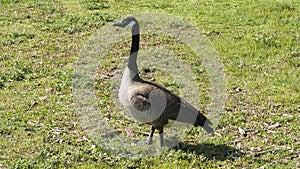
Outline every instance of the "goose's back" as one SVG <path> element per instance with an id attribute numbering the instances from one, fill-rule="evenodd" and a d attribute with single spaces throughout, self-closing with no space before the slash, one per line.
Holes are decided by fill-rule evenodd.
<path id="1" fill-rule="evenodd" d="M 181 98 L 165 88 L 156 84 L 149 82 L 141 80 L 131 81 L 128 85 L 126 90 L 124 90 L 124 96 L 126 96 L 122 98 L 127 100 L 123 101 L 123 105 L 127 108 L 133 117 L 137 120 L 143 123 L 147 123 L 156 126 L 162 126 L 167 124 L 169 120 L 174 120 L 195 125 L 197 118 L 199 115 L 199 111 L 194 107 L 190 104 Z"/>

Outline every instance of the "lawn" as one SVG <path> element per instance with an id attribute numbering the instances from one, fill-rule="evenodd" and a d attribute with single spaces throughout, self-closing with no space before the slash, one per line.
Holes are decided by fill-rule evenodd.
<path id="1" fill-rule="evenodd" d="M 262 0 L 258 1 L 252 0 L 239 1 L 235 0 L 172 1 L 164 0 L 155 1 L 145 0 L 130 1 L 108 0 L 51 0 L 43 2 L 35 0 L 2 0 L 0 4 L 0 149 L 0 168 L 209 168 L 300 168 L 300 152 L 300 27 L 300 0 Z M 97 138 L 93 132 L 103 132 L 87 129 L 82 120 L 82 115 L 76 111 L 74 99 L 74 76 L 80 60 L 88 48 L 90 43 L 100 30 L 127 15 L 140 13 L 164 13 L 184 19 L 199 29 L 200 33 L 207 37 L 218 54 L 224 70 L 227 101 L 222 109 L 222 115 L 216 126 L 216 133 L 202 138 L 203 129 L 193 128 L 181 141 L 178 147 L 158 154 L 141 157 L 129 157 L 109 151 Z M 124 118 L 114 102 L 113 93 L 111 89 L 117 68 L 124 66 L 124 58 L 120 57 L 128 55 L 130 44 L 130 36 L 119 42 L 114 43 L 94 72 L 93 89 L 95 93 L 97 112 L 105 119 L 111 128 L 117 129 L 118 134 L 125 135 L 133 130 L 139 139 L 149 130 L 149 126 L 143 126 L 133 120 Z M 208 71 L 205 66 L 185 44 L 171 37 L 155 34 L 141 34 L 141 49 L 158 47 L 170 50 L 186 65 L 190 67 L 199 88 L 197 107 L 207 113 L 210 92 Z M 161 84 L 178 94 L 185 88 L 175 79 L 164 71 L 153 67 L 141 66 L 141 76 Z M 98 116 L 94 116 L 89 120 L 94 121 Z"/>

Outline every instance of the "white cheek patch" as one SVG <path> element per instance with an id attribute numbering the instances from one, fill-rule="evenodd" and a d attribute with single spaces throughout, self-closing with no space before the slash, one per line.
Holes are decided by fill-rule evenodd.
<path id="1" fill-rule="evenodd" d="M 126 24 L 126 28 L 128 28 L 132 29 L 132 27 L 137 23 L 135 21 L 131 21 L 127 26 Z"/>

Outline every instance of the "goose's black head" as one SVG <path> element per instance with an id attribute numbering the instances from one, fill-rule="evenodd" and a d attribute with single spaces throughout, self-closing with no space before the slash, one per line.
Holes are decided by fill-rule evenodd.
<path id="1" fill-rule="evenodd" d="M 113 27 L 114 26 L 124 27 L 132 29 L 134 25 L 137 25 L 138 23 L 136 19 L 137 18 L 131 17 L 133 16 L 129 16 L 125 18 L 120 21 L 113 23 Z"/>

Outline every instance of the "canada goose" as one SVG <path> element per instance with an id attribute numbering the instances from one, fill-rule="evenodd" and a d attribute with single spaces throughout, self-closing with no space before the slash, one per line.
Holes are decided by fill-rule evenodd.
<path id="1" fill-rule="evenodd" d="M 137 61 L 136 63 L 139 47 L 140 33 L 138 21 L 133 16 L 129 16 L 120 21 L 113 23 L 113 26 L 125 27 L 131 29 L 132 37 L 131 49 L 128 63 L 123 74 L 119 91 L 119 98 L 122 104 L 130 113 L 135 119 L 144 124 L 148 124 L 152 125 L 151 131 L 146 143 L 151 144 L 155 129 L 159 130 L 160 140 L 160 146 L 163 147 L 164 142 L 163 133 L 163 129 L 169 120 L 174 120 L 195 125 L 196 127 L 201 126 L 209 133 L 213 133 L 212 122 L 208 119 L 189 103 L 165 88 L 156 84 L 142 80 L 139 76 L 138 72 Z"/>

